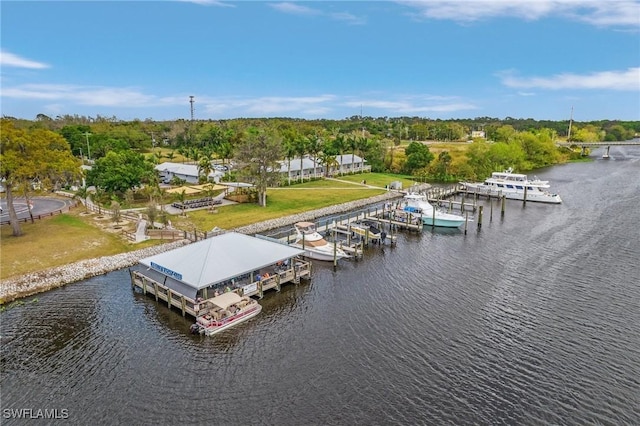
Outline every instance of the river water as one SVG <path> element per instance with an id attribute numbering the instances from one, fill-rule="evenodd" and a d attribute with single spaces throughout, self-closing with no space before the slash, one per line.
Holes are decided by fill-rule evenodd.
<path id="1" fill-rule="evenodd" d="M 133 292 L 125 269 L 43 294 L 1 314 L 2 424 L 20 424 L 8 410 L 53 410 L 69 424 L 172 424 L 259 425 L 567 424 L 640 425 L 640 147 L 612 148 L 609 161 L 594 152 L 593 162 L 563 165 L 537 171 L 538 177 L 548 179 L 564 201 L 561 206 L 507 201 L 504 218 L 495 203 L 492 217 L 486 200 L 482 230 L 470 225 L 468 232 L 400 232 L 397 247 L 372 247 L 359 262 L 343 262 L 335 271 L 331 265 L 315 262 L 313 281 L 266 294 L 260 316 L 213 338 L 189 335 L 190 320 L 149 297 Z"/>

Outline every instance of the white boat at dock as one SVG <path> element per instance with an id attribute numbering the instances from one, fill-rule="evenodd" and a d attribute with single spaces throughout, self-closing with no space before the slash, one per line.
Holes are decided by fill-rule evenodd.
<path id="1" fill-rule="evenodd" d="M 296 242 L 289 244 L 294 247 L 299 248 L 305 251 L 305 256 L 311 259 L 325 261 L 332 261 L 336 259 L 348 258 L 349 256 L 345 251 L 324 239 L 324 237 L 317 231 L 314 223 L 310 222 L 299 222 L 294 225 L 296 232 Z"/>
<path id="2" fill-rule="evenodd" d="M 401 209 L 406 212 L 420 215 L 423 223 L 425 225 L 441 227 L 456 228 L 465 223 L 465 217 L 458 215 L 441 211 L 436 208 L 428 202 L 426 195 L 411 193 L 404 195 L 402 203 Z"/>
<path id="3" fill-rule="evenodd" d="M 195 324 L 191 325 L 191 332 L 195 334 L 203 334 L 210 336 L 232 327 L 246 321 L 260 313 L 262 308 L 260 304 L 255 300 L 247 296 L 240 296 L 234 292 L 227 292 L 215 297 L 200 302 Z"/>
<path id="4" fill-rule="evenodd" d="M 538 202 L 560 204 L 562 201 L 559 195 L 549 191 L 550 187 L 549 182 L 541 180 L 536 177 L 531 181 L 526 174 L 513 173 L 513 169 L 509 168 L 503 172 L 493 172 L 492 175 L 483 182 L 474 183 L 470 182 L 460 182 L 466 191 L 484 195 L 497 197 L 504 196 L 508 199 L 519 200 L 533 201 Z"/>

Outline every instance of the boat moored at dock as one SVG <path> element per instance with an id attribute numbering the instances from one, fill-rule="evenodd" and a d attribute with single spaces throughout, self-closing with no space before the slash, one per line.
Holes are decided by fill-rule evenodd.
<path id="1" fill-rule="evenodd" d="M 314 260 L 329 261 L 351 257 L 341 248 L 336 246 L 336 244 L 328 242 L 317 230 L 315 224 L 311 222 L 299 222 L 294 225 L 296 232 L 296 240 L 289 245 L 304 250 L 304 255 L 309 258 Z"/>
<path id="2" fill-rule="evenodd" d="M 210 336 L 246 321 L 261 313 L 262 307 L 257 301 L 246 296 L 240 296 L 234 292 L 227 292 L 199 303 L 199 308 L 195 323 L 191 327 L 192 334 L 202 334 Z"/>
<path id="3" fill-rule="evenodd" d="M 495 197 L 503 196 L 508 199 L 540 202 L 547 203 L 558 204 L 562 203 L 561 197 L 557 194 L 550 192 L 550 186 L 548 181 L 539 180 L 536 176 L 533 180 L 529 180 L 526 174 L 513 173 L 513 169 L 509 168 L 503 172 L 493 172 L 492 175 L 483 182 L 460 182 L 466 192 Z"/>
<path id="4" fill-rule="evenodd" d="M 344 225 L 342 224 L 337 224 L 336 229 L 349 233 L 354 237 L 357 237 L 368 242 L 370 241 L 375 244 L 383 242 L 386 237 L 386 233 L 381 230 L 378 222 L 372 220 L 361 219 Z"/>
<path id="5" fill-rule="evenodd" d="M 424 225 L 453 228 L 459 227 L 465 223 L 465 217 L 450 213 L 442 212 L 429 203 L 426 195 L 417 194 L 413 193 L 409 193 L 403 198 L 403 202 L 401 208 L 403 211 L 421 215 L 421 218 Z"/>

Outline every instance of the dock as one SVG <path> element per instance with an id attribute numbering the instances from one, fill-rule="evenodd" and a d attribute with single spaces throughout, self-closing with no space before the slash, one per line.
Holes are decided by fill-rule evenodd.
<path id="1" fill-rule="evenodd" d="M 397 242 L 397 233 L 401 230 L 408 230 L 421 233 L 423 228 L 421 217 L 413 213 L 405 212 L 398 209 L 395 203 L 385 203 L 384 205 L 370 207 L 323 219 L 315 222 L 316 228 L 325 238 L 329 242 L 334 244 L 350 255 L 353 260 L 362 259 L 365 247 L 388 244 L 394 246 Z M 256 235 L 257 237 L 288 245 L 296 241 L 296 234 L 293 227 L 266 235 Z M 367 232 L 363 235 L 358 234 L 354 231 L 355 225 L 363 222 L 375 222 L 382 233 L 382 238 L 371 238 Z"/>

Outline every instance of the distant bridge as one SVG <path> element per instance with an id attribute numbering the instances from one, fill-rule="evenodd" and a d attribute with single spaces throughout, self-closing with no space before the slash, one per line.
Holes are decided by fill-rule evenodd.
<path id="1" fill-rule="evenodd" d="M 625 141 L 613 141 L 591 142 L 568 142 L 556 141 L 556 145 L 560 147 L 580 146 L 582 150 L 581 155 L 586 155 L 586 149 L 589 148 L 606 147 L 606 151 L 603 155 L 604 158 L 608 158 L 610 146 L 640 146 L 640 138 L 636 138 L 631 140 Z"/>

